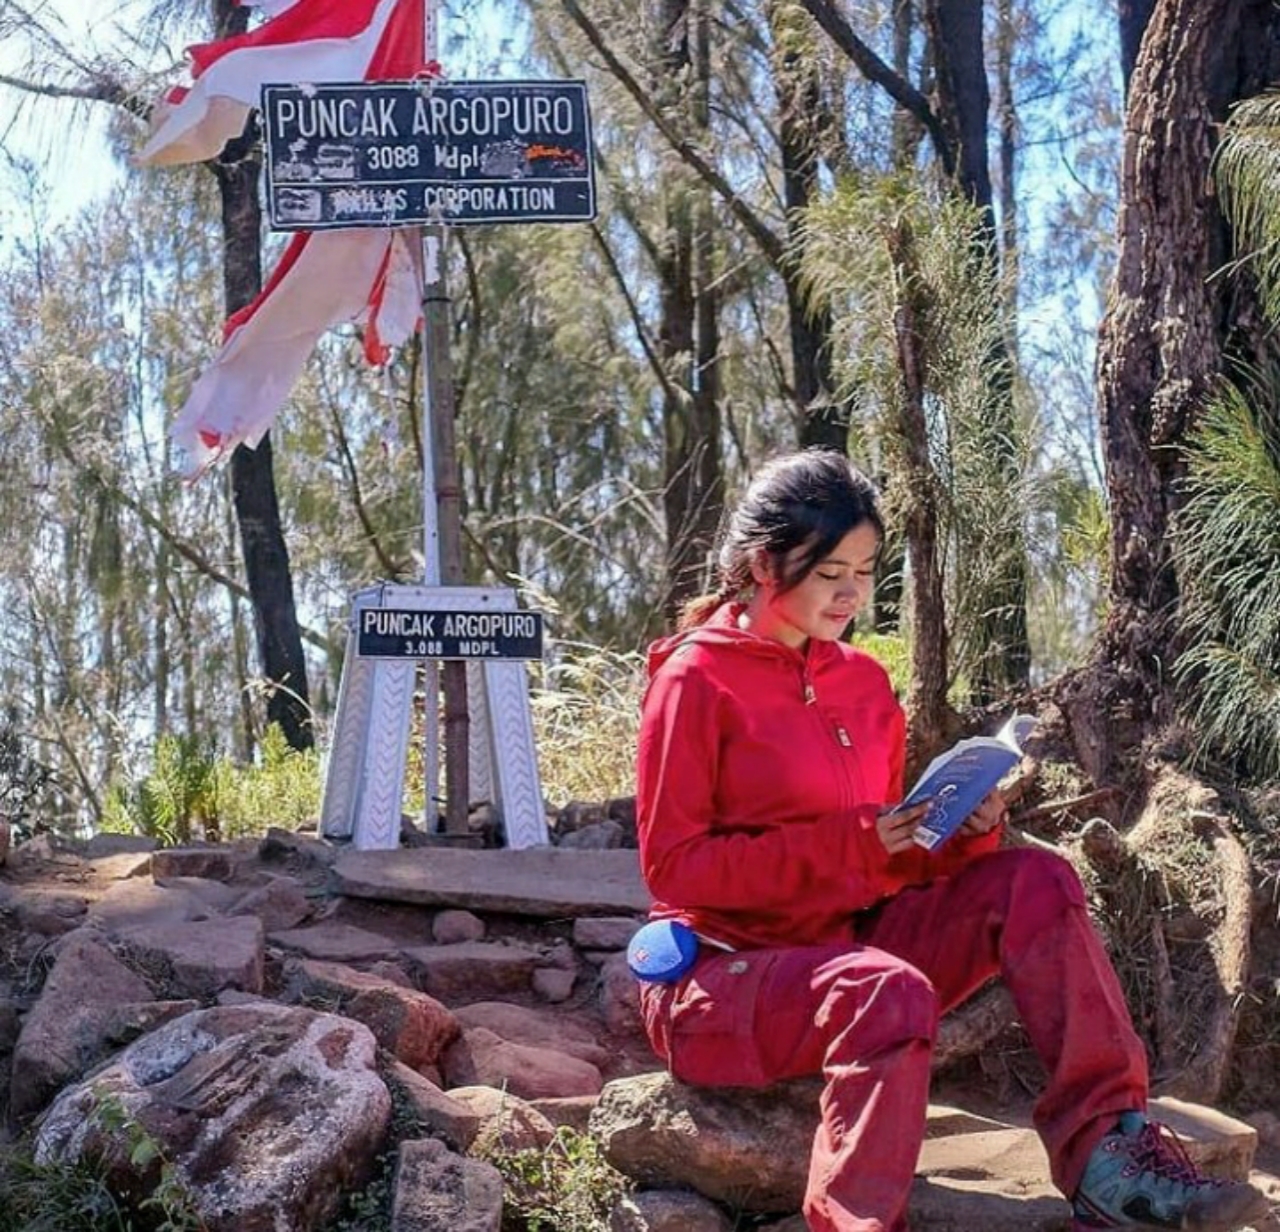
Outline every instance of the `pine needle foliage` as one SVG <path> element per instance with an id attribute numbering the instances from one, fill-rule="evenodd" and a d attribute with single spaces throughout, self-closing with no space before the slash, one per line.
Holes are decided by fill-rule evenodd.
<path id="1" fill-rule="evenodd" d="M 929 455 L 942 522 L 953 678 L 977 679 L 987 646 L 984 621 L 1010 573 L 1010 554 L 1024 551 L 1024 517 L 1040 499 L 1031 477 L 1032 418 L 1020 410 L 1012 442 L 1002 436 L 991 401 L 993 388 L 1016 381 L 1004 343 L 1006 295 L 981 247 L 980 212 L 952 193 L 934 193 L 905 178 L 847 176 L 807 211 L 802 224 L 803 278 L 811 303 L 831 307 L 837 322 L 833 343 L 841 395 L 855 408 L 850 450 L 883 482 L 889 517 L 897 520 L 910 495 L 905 480 L 907 447 L 898 414 L 901 386 L 894 318 L 905 295 L 916 306 L 915 323 L 922 356 Z M 910 233 L 915 264 L 909 288 L 890 257 L 889 236 L 896 229 Z M 1015 456 L 1017 477 L 1011 480 L 1006 459 Z"/>
<path id="2" fill-rule="evenodd" d="M 1225 383 L 1206 408 L 1188 447 L 1187 502 L 1176 524 L 1175 555 L 1182 596 L 1181 620 L 1190 643 L 1175 666 L 1175 680 L 1199 741 L 1201 756 L 1224 761 L 1249 780 L 1262 781 L 1280 776 L 1280 516 L 1280 369 L 1254 373 L 1238 384 Z"/>
<path id="3" fill-rule="evenodd" d="M 1223 131 L 1223 136 L 1215 157 L 1214 172 L 1223 208 L 1234 230 L 1241 261 L 1257 279 L 1263 311 L 1271 321 L 1280 320 L 1280 212 L 1274 207 L 1280 188 L 1280 91 L 1273 91 L 1242 101 L 1234 110 Z"/>

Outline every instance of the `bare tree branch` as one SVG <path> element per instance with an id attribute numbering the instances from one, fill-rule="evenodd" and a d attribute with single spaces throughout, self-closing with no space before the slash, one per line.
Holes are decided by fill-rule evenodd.
<path id="1" fill-rule="evenodd" d="M 678 133 L 606 42 L 598 29 L 575 0 L 560 0 L 564 9 L 605 62 L 609 69 L 676 152 L 725 202 L 733 214 L 755 240 L 770 263 L 780 270 L 785 260 L 785 244 L 742 199 L 728 182 L 688 140 Z"/>
<path id="2" fill-rule="evenodd" d="M 55 85 L 30 81 L 0 73 L 0 84 L 30 94 L 45 97 L 107 102 L 121 107 L 144 119 L 150 113 L 150 105 L 120 81 L 105 77 L 92 80 L 86 84 L 74 86 Z"/>
<path id="3" fill-rule="evenodd" d="M 668 374 L 654 348 L 641 313 L 614 256 L 598 226 L 592 223 L 591 233 L 625 302 L 637 336 L 651 370 L 662 387 L 664 394 L 669 396 L 675 393 Z"/>
<path id="4" fill-rule="evenodd" d="M 832 39 L 867 80 L 882 87 L 896 102 L 919 121 L 929 134 L 936 153 L 948 178 L 953 177 L 955 170 L 955 153 L 944 131 L 941 121 L 925 96 L 876 55 L 874 51 L 861 40 L 832 0 L 801 0 L 802 4 L 817 23 Z"/>

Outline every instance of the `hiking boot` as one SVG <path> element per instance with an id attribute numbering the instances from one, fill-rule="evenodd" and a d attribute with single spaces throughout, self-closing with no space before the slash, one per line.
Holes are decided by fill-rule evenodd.
<path id="1" fill-rule="evenodd" d="M 1176 1135 L 1167 1126 L 1147 1120 L 1140 1112 L 1123 1113 L 1116 1127 L 1105 1136 L 1091 1154 L 1072 1205 L 1076 1232 L 1108 1228 L 1180 1229 L 1184 1232 L 1232 1232 L 1266 1208 L 1266 1197 L 1246 1183 L 1206 1178 L 1198 1173 Z"/>

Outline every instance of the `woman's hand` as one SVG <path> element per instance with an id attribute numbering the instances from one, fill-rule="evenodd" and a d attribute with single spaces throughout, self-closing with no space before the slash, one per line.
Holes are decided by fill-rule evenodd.
<path id="1" fill-rule="evenodd" d="M 1008 820 L 1008 808 L 999 790 L 993 790 L 974 810 L 962 825 L 961 832 L 971 835 L 984 835 Z"/>
<path id="2" fill-rule="evenodd" d="M 888 853 L 893 855 L 909 849 L 912 845 L 915 832 L 930 807 L 926 801 L 899 811 L 885 810 L 878 814 L 876 822 L 876 833 Z"/>

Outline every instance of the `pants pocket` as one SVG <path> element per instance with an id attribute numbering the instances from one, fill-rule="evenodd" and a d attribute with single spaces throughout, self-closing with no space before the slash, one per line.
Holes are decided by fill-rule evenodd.
<path id="1" fill-rule="evenodd" d="M 666 1001 L 664 1042 L 668 1045 L 670 1069 L 677 1078 L 694 1085 L 719 1086 L 761 1086 L 771 1081 L 760 1056 L 756 1025 L 759 991 L 774 957 L 768 950 L 733 953 L 713 953 L 700 959 L 685 979 L 675 986 Z"/>

